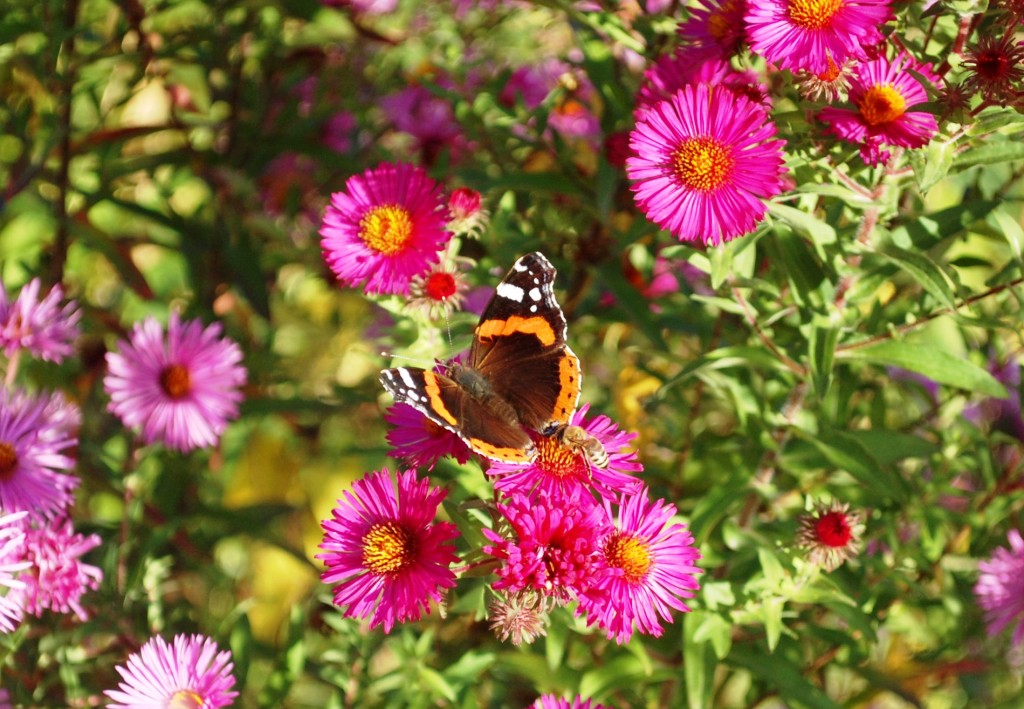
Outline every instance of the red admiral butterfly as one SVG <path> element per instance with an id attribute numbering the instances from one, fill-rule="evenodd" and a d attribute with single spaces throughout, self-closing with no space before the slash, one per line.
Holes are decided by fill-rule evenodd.
<path id="1" fill-rule="evenodd" d="M 532 460 L 537 452 L 529 431 L 551 436 L 566 428 L 579 399 L 581 376 L 579 360 L 566 344 L 567 321 L 554 296 L 555 267 L 539 251 L 521 257 L 498 286 L 476 327 L 467 365 L 449 364 L 447 375 L 412 367 L 402 367 L 381 371 L 380 382 L 396 401 L 407 403 L 422 412 L 431 421 L 460 436 L 474 452 L 497 461 L 524 462 Z"/>

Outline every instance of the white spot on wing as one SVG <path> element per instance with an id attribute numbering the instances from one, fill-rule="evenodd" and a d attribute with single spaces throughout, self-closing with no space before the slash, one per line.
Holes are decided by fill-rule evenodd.
<path id="1" fill-rule="evenodd" d="M 532 288 L 528 293 L 529 297 L 534 301 L 538 301 L 542 299 L 542 295 L 541 291 L 537 288 Z"/>
<path id="2" fill-rule="evenodd" d="M 515 302 L 520 303 L 523 301 L 524 291 L 523 289 L 508 282 L 503 282 L 497 287 L 496 291 L 497 295 Z"/>
<path id="3" fill-rule="evenodd" d="M 532 313 L 536 313 L 538 309 L 536 305 L 531 305 L 530 308 L 530 312 Z"/>
<path id="4" fill-rule="evenodd" d="M 519 260 L 513 265 L 513 269 L 517 272 L 523 272 L 528 270 L 528 266 L 523 263 L 524 258 Z"/>
<path id="5" fill-rule="evenodd" d="M 410 389 L 414 389 L 415 383 L 407 369 L 403 368 L 399 368 L 398 371 L 406 387 Z"/>

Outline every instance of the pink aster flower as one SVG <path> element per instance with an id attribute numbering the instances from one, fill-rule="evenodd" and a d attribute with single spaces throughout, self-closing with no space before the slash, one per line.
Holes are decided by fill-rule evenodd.
<path id="1" fill-rule="evenodd" d="M 974 590 L 978 603 L 984 611 L 989 636 L 994 636 L 1007 627 L 1016 624 L 1012 636 L 1013 646 L 1020 646 L 1024 641 L 1024 539 L 1018 530 L 1011 530 L 1008 535 L 1010 549 L 998 548 L 990 559 L 979 563 L 980 576 Z"/>
<path id="2" fill-rule="evenodd" d="M 579 408 L 570 419 L 568 426 L 583 430 L 580 442 L 566 439 L 562 431 L 549 436 L 534 437 L 538 456 L 529 464 L 492 462 L 486 474 L 495 479 L 495 488 L 505 494 L 529 494 L 535 490 L 556 498 L 579 489 L 593 488 L 603 497 L 614 499 L 622 492 L 638 489 L 641 483 L 630 474 L 643 470 L 635 451 L 630 445 L 637 433 L 622 431 L 608 416 L 600 415 L 589 420 L 586 416 L 589 410 L 589 404 Z M 607 460 L 595 463 L 595 455 Z"/>
<path id="3" fill-rule="evenodd" d="M 549 126 L 566 138 L 596 138 L 600 133 L 600 123 L 590 106 L 596 93 L 592 83 L 586 75 L 568 63 L 556 58 L 550 58 L 539 64 L 518 68 L 508 80 L 499 95 L 499 101 L 508 106 L 514 106 L 518 97 L 531 113 L 540 106 L 556 91 L 561 91 L 556 97 L 548 117 Z"/>
<path id="4" fill-rule="evenodd" d="M 623 496 L 614 530 L 602 538 L 599 556 L 599 569 L 594 588 L 582 597 L 577 613 L 587 613 L 588 624 L 595 624 L 607 631 L 607 637 L 621 644 L 627 642 L 635 630 L 658 637 L 663 633 L 659 618 L 672 623 L 671 611 L 689 612 L 689 608 L 682 599 L 692 598 L 699 585 L 695 577 L 699 570 L 696 565 L 701 553 L 693 546 L 693 537 L 681 523 L 669 524 L 676 511 L 675 506 L 662 500 L 648 501 L 647 492 L 644 488 L 639 493 Z M 606 500 L 607 513 L 612 515 L 611 505 Z"/>
<path id="5" fill-rule="evenodd" d="M 678 32 L 694 59 L 717 58 L 727 58 L 739 52 L 746 39 L 743 18 L 747 8 L 747 0 L 697 0 L 696 4 L 689 8 L 690 18 L 679 26 Z"/>
<path id="6" fill-rule="evenodd" d="M 802 69 L 817 73 L 828 71 L 830 61 L 835 65 L 839 65 L 849 58 L 862 59 L 868 58 L 862 46 L 874 44 L 883 39 L 877 27 L 893 16 L 887 0 L 764 0 L 748 4 L 745 19 L 751 49 L 779 67 L 794 70 Z"/>
<path id="7" fill-rule="evenodd" d="M 438 260 L 438 253 L 448 242 L 450 235 L 445 229 L 445 209 L 438 185 L 420 168 L 407 164 L 386 164 L 349 178 L 346 183 L 346 192 L 333 193 L 320 230 L 324 257 L 341 283 L 354 286 L 362 283 L 366 293 L 407 293 L 412 277 L 422 273 Z"/>
<path id="8" fill-rule="evenodd" d="M 937 118 L 928 112 L 911 110 L 929 99 L 924 87 L 911 71 L 935 84 L 940 78 L 931 71 L 930 65 L 918 62 L 903 52 L 893 60 L 883 57 L 858 65 L 854 71 L 849 91 L 849 98 L 856 110 L 826 107 L 819 114 L 819 119 L 828 124 L 826 131 L 848 142 L 862 145 L 862 154 L 868 164 L 877 164 L 884 156 L 881 145 L 915 148 L 925 146 L 938 131 Z"/>
<path id="9" fill-rule="evenodd" d="M 334 601 L 346 617 L 371 618 L 370 628 L 383 624 L 385 633 L 389 633 L 395 623 L 419 619 L 423 611 L 429 612 L 429 600 L 442 601 L 444 590 L 455 586 L 455 576 L 449 565 L 458 560 L 451 542 L 459 534 L 455 526 L 447 522 L 434 522 L 438 506 L 447 493 L 441 488 L 431 488 L 427 479 L 417 480 L 415 471 L 399 472 L 396 481 L 388 470 L 370 473 L 347 491 L 332 512 L 332 519 L 321 522 L 325 535 L 319 547 L 326 552 L 316 555 L 327 567 L 320 578 L 326 583 L 338 583 L 334 590 Z"/>
<path id="10" fill-rule="evenodd" d="M 685 87 L 668 100 L 653 105 L 638 122 L 631 136 L 631 147 L 636 155 L 627 161 L 627 174 L 632 180 L 637 204 L 650 220 L 683 240 L 717 245 L 753 230 L 768 210 L 762 200 L 778 194 L 783 190 L 783 141 L 775 138 L 776 129 L 763 108 L 746 97 L 728 90 L 701 84 Z"/>
<path id="11" fill-rule="evenodd" d="M 540 697 L 526 709 L 607 709 L 604 705 L 596 703 L 589 699 L 585 699 L 578 695 L 571 699 L 567 699 L 548 694 Z"/>
<path id="12" fill-rule="evenodd" d="M 24 582 L 17 578 L 18 574 L 30 566 L 30 562 L 22 559 L 25 536 L 21 521 L 27 516 L 25 511 L 0 516 L 0 632 L 12 632 L 19 624 L 24 613 L 20 593 L 25 586 Z"/>
<path id="13" fill-rule="evenodd" d="M 128 428 L 140 428 L 145 444 L 161 441 L 170 448 L 185 452 L 216 445 L 228 422 L 237 417 L 247 373 L 242 363 L 242 351 L 234 341 L 221 335 L 221 326 L 217 322 L 204 328 L 199 320 L 181 321 L 178 313 L 172 313 L 166 330 L 152 317 L 136 324 L 129 340 L 118 343 L 119 353 L 111 352 L 106 355 L 108 370 L 103 384 L 111 399 L 108 409 L 119 417 Z"/>
<path id="14" fill-rule="evenodd" d="M 691 53 L 683 49 L 677 49 L 674 53 L 665 55 L 656 60 L 644 73 L 644 82 L 636 98 L 637 104 L 635 114 L 638 119 L 643 117 L 644 112 L 653 105 L 670 98 L 679 90 L 691 84 L 704 83 L 726 87 L 749 98 L 758 103 L 768 105 L 767 88 L 752 71 L 736 71 L 726 59 L 716 58 L 704 60 L 695 60 Z"/>
<path id="15" fill-rule="evenodd" d="M 217 709 L 231 705 L 239 693 L 232 691 L 235 681 L 231 673 L 233 668 L 230 650 L 221 651 L 214 640 L 199 634 L 189 636 L 179 633 L 170 644 L 159 636 L 154 636 L 136 653 L 130 655 L 125 666 L 115 667 L 122 678 L 118 689 L 104 691 L 113 703 L 109 704 L 109 709 L 146 709 L 154 707 L 195 707 L 205 709 Z"/>
<path id="16" fill-rule="evenodd" d="M 468 461 L 470 454 L 469 448 L 457 435 L 437 425 L 412 406 L 402 403 L 396 403 L 385 412 L 384 420 L 395 427 L 386 433 L 388 442 L 391 447 L 390 456 L 402 460 L 411 467 L 433 469 L 439 459 L 446 456 L 452 456 L 461 464 Z"/>
<path id="17" fill-rule="evenodd" d="M 35 397 L 22 392 L 0 389 L 0 510 L 7 512 L 24 510 L 43 518 L 52 517 L 72 503 L 72 491 L 79 485 L 79 479 L 68 472 L 74 467 L 74 460 L 62 452 L 66 449 L 77 445 L 78 411 L 56 394 L 45 397 Z"/>
<path id="18" fill-rule="evenodd" d="M 495 590 L 512 592 L 534 591 L 561 603 L 567 603 L 589 589 L 594 582 L 595 556 L 598 552 L 598 542 L 608 531 L 610 523 L 604 508 L 599 505 L 584 491 L 577 490 L 554 499 L 542 492 L 532 496 L 514 494 L 496 507 L 507 526 L 496 531 L 484 528 L 482 532 L 490 543 L 483 547 L 483 551 L 501 561 L 497 574 L 500 579 L 493 584 Z"/>
<path id="19" fill-rule="evenodd" d="M 23 523 L 25 541 L 6 561 L 11 562 L 28 562 L 28 567 L 18 578 L 23 584 L 20 590 L 12 590 L 10 595 L 20 604 L 26 613 L 39 617 L 47 610 L 64 614 L 74 613 L 80 620 L 88 620 L 88 615 L 81 603 L 81 598 L 87 591 L 97 589 L 104 575 L 98 567 L 82 562 L 81 557 L 101 544 L 100 536 L 94 534 L 86 536 L 75 533 L 69 519 L 62 518 L 56 521 L 41 522 L 35 521 Z"/>
<path id="20" fill-rule="evenodd" d="M 70 301 L 62 307 L 63 291 L 59 284 L 50 289 L 43 299 L 39 300 L 40 281 L 37 277 L 23 287 L 14 301 L 9 301 L 2 283 L 0 283 L 0 346 L 9 358 L 21 348 L 41 359 L 60 362 L 73 353 L 74 342 L 79 334 L 79 322 L 81 314 L 75 301 Z"/>

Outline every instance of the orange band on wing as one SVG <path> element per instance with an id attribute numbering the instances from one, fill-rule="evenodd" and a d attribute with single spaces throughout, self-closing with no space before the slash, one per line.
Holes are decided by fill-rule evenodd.
<path id="1" fill-rule="evenodd" d="M 559 363 L 559 376 L 561 388 L 552 416 L 554 421 L 561 423 L 566 423 L 570 420 L 578 402 L 581 384 L 581 377 L 579 361 L 575 355 L 567 350 Z"/>
<path id="2" fill-rule="evenodd" d="M 466 437 L 466 442 L 474 451 L 491 459 L 509 462 L 531 462 L 536 455 L 536 449 L 532 446 L 526 449 L 519 448 L 499 447 L 478 438 Z"/>
<path id="3" fill-rule="evenodd" d="M 492 338 L 496 336 L 516 334 L 534 334 L 545 347 L 554 345 L 556 341 L 556 335 L 547 319 L 540 317 L 530 317 L 512 316 L 505 320 L 489 320 L 481 322 L 476 331 L 476 336 L 481 339 Z"/>
<path id="4" fill-rule="evenodd" d="M 441 396 L 441 392 L 438 378 L 433 372 L 425 371 L 423 374 L 426 394 L 429 397 L 430 407 L 435 413 L 454 427 L 458 427 L 459 423 L 455 416 L 447 408 Z"/>

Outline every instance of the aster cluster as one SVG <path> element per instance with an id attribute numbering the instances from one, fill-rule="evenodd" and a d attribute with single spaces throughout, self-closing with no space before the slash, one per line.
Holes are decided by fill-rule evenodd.
<path id="1" fill-rule="evenodd" d="M 27 356 L 60 363 L 72 354 L 79 331 L 80 309 L 75 301 L 65 301 L 59 284 L 40 297 L 40 281 L 32 280 L 11 300 L 0 283 L 0 344 L 7 358 L 4 382 L 0 392 L 0 632 L 12 632 L 29 618 L 58 613 L 84 621 L 92 615 L 84 597 L 103 582 L 103 571 L 83 559 L 103 543 L 99 535 L 76 532 L 70 514 L 79 480 L 74 471 L 81 412 L 61 391 L 30 392 L 17 386 L 20 362 Z M 228 420 L 236 416 L 246 375 L 238 346 L 220 335 L 220 325 L 203 326 L 197 321 L 184 322 L 174 313 L 166 330 L 151 317 L 136 326 L 130 340 L 119 343 L 120 352 L 108 353 L 105 387 L 111 398 L 109 408 L 129 427 L 139 428 L 144 444 L 160 442 L 181 452 L 216 444 Z M 172 647 L 156 636 L 120 671 L 125 680 L 120 690 L 107 692 L 117 707 L 156 706 L 228 706 L 233 698 L 230 656 L 207 638 L 179 636 Z"/>
<path id="2" fill-rule="evenodd" d="M 485 471 L 494 488 L 489 524 L 481 530 L 486 543 L 469 553 L 467 569 L 492 569 L 490 620 L 496 635 L 519 645 L 545 633 L 547 614 L 555 607 L 573 604 L 575 612 L 622 644 L 636 632 L 658 636 L 674 613 L 690 610 L 684 601 L 695 593 L 698 553 L 685 526 L 673 521 L 675 506 L 662 500 L 649 500 L 647 488 L 634 476 L 643 469 L 630 445 L 636 435 L 621 430 L 606 416 L 589 417 L 586 405 L 574 411 L 565 426 L 556 431 L 531 431 L 532 455 L 526 461 L 492 460 Z M 464 464 L 473 454 L 458 434 L 434 422 L 410 404 L 396 403 L 385 417 L 395 427 L 388 434 L 393 456 L 414 467 L 397 472 L 375 471 L 355 483 L 323 523 L 323 581 L 334 585 L 334 602 L 347 617 L 370 618 L 370 626 L 391 631 L 395 624 L 418 619 L 456 587 L 456 526 L 434 520 L 445 493 L 419 477 L 415 468 L 432 470 L 440 458 L 449 456 Z M 461 242 L 443 229 L 438 188 L 417 167 L 385 165 L 348 180 L 346 193 L 334 194 L 321 230 L 325 259 L 343 283 L 363 286 L 368 294 L 395 293 L 433 301 L 451 308 L 461 304 L 460 291 L 454 284 L 431 295 L 431 281 L 451 283 L 456 274 L 436 265 L 441 258 L 469 260 L 455 255 Z M 457 221 L 480 209 L 479 199 L 464 191 L 453 196 L 449 209 Z M 459 365 L 455 359 L 434 370 L 442 374 Z"/>
<path id="3" fill-rule="evenodd" d="M 990 34 L 979 30 L 979 42 L 966 48 L 961 66 L 962 84 L 939 75 L 927 61 L 912 55 L 895 34 L 888 34 L 894 14 L 889 0 L 771 0 L 763 3 L 740 0 L 698 0 L 678 27 L 679 45 L 651 63 L 636 98 L 635 125 L 629 138 L 633 155 L 625 162 L 638 207 L 651 221 L 684 241 L 715 245 L 753 231 L 766 215 L 766 202 L 787 189 L 784 147 L 772 117 L 773 96 L 786 96 L 787 78 L 807 101 L 806 112 L 823 140 L 834 138 L 857 147 L 863 162 L 872 167 L 889 163 L 896 149 L 921 149 L 937 135 L 940 125 L 925 106 L 942 87 L 940 100 L 963 121 L 972 94 L 985 99 L 976 111 L 989 104 L 1019 105 L 1024 94 L 1024 45 L 1018 41 L 1012 12 L 998 18 Z"/>
<path id="4" fill-rule="evenodd" d="M 99 536 L 77 534 L 73 528 L 69 512 L 80 479 L 73 473 L 81 415 L 78 408 L 60 391 L 29 392 L 16 385 L 21 358 L 28 356 L 59 363 L 72 354 L 79 331 L 80 310 L 74 301 L 64 302 L 63 290 L 58 284 L 40 298 L 40 282 L 34 279 L 24 286 L 13 301 L 8 298 L 6 288 L 0 283 L 0 341 L 7 358 L 4 382 L 0 390 L 0 631 L 11 632 L 29 615 L 38 617 L 47 611 L 62 614 L 72 613 L 84 620 L 88 615 L 80 600 L 86 592 L 97 588 L 102 578 L 101 570 L 81 560 L 82 556 L 100 544 Z"/>

